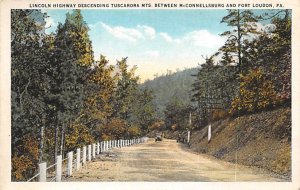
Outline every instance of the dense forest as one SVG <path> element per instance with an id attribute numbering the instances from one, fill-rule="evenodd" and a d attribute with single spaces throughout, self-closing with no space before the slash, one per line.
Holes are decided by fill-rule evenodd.
<path id="1" fill-rule="evenodd" d="M 157 77 L 153 80 L 139 85 L 139 78 L 135 73 L 137 68 L 128 66 L 128 58 L 121 58 L 116 63 L 112 63 L 103 55 L 95 59 L 92 44 L 88 34 L 89 29 L 80 11 L 76 10 L 66 14 L 65 22 L 59 24 L 55 33 L 45 34 L 45 27 L 47 15 L 39 10 L 12 10 L 11 15 L 11 102 L 12 118 L 11 137 L 12 181 L 24 181 L 36 173 L 38 163 L 45 161 L 53 163 L 57 155 L 62 155 L 74 149 L 96 141 L 136 137 L 144 135 L 152 129 L 159 129 L 184 130 L 188 127 L 194 129 L 199 129 L 205 126 L 209 122 L 230 117 L 232 118 L 244 115 L 291 105 L 291 10 L 277 10 L 267 11 L 262 15 L 255 14 L 250 10 L 229 10 L 220 22 L 228 25 L 231 29 L 220 34 L 227 39 L 225 43 L 215 54 L 207 56 L 197 69 L 190 69 Z M 268 23 L 269 27 L 260 28 L 260 23 Z M 189 125 L 189 117 L 191 113 L 192 125 Z"/>
<path id="2" fill-rule="evenodd" d="M 228 14 L 219 22 L 227 24 L 233 29 L 225 31 L 220 35 L 227 39 L 225 44 L 216 52 L 212 55 L 205 57 L 205 62 L 201 63 L 197 71 L 190 69 L 157 77 L 151 81 L 146 81 L 143 85 L 153 90 L 156 95 L 154 101 L 158 108 L 158 113 L 163 118 L 160 124 L 155 125 L 157 129 L 187 130 L 187 128 L 196 129 L 200 129 L 205 126 L 210 122 L 230 117 L 231 118 L 262 111 L 274 109 L 284 106 L 290 107 L 291 101 L 291 14 L 290 10 L 270 10 L 260 15 L 255 14 L 249 10 L 228 10 Z M 191 114 L 192 125 L 189 124 L 189 114 Z M 261 27 L 261 23 L 265 23 L 265 27 Z"/>
<path id="3" fill-rule="evenodd" d="M 184 105 L 188 105 L 192 104 L 191 98 L 192 92 L 191 93 L 193 82 L 194 84 L 195 76 L 198 72 L 197 68 L 191 68 L 189 69 L 185 69 L 181 71 L 179 70 L 173 73 L 169 71 L 165 74 L 160 76 L 156 76 L 153 80 L 148 80 L 139 85 L 141 89 L 147 88 L 152 90 L 154 94 L 154 102 L 157 108 L 157 117 L 164 120 L 164 112 L 166 105 L 175 99 L 180 99 Z"/>
<path id="4" fill-rule="evenodd" d="M 47 15 L 38 10 L 12 10 L 11 39 L 12 50 L 11 55 L 11 92 L 12 126 L 11 130 L 12 136 L 12 180 L 26 180 L 36 172 L 37 164 L 43 161 L 54 162 L 57 154 L 64 155 L 69 151 L 87 144 L 101 140 L 120 139 L 127 139 L 143 135 L 146 131 L 147 127 L 154 122 L 155 116 L 152 92 L 147 89 L 139 90 L 138 83 L 139 78 L 135 74 L 136 67 L 128 68 L 127 58 L 123 58 L 112 65 L 102 54 L 97 61 L 94 58 L 92 46 L 88 33 L 89 28 L 83 19 L 80 9 L 66 15 L 65 23 L 59 24 L 55 33 L 49 35 L 45 34 L 45 19 Z"/>

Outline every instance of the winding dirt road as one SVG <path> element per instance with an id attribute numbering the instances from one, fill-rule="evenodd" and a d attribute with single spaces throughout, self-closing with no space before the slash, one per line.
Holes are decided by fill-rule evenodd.
<path id="1" fill-rule="evenodd" d="M 165 139 L 161 142 L 155 142 L 152 138 L 146 143 L 126 147 L 121 149 L 117 148 L 111 150 L 101 155 L 91 162 L 87 163 L 81 170 L 74 172 L 73 176 L 64 181 L 88 181 L 92 182 L 99 181 L 159 181 L 173 182 L 176 181 L 180 182 L 185 181 L 195 181 L 199 182 L 214 181 L 280 181 L 280 179 L 273 178 L 264 173 L 259 172 L 243 166 L 235 166 L 235 164 L 221 161 L 204 155 L 191 152 L 181 144 L 177 143 L 173 140 L 169 140 Z"/>

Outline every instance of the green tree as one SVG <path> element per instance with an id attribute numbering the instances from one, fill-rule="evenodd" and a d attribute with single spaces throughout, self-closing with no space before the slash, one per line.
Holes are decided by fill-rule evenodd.
<path id="1" fill-rule="evenodd" d="M 112 104 L 116 87 L 117 77 L 113 76 L 115 67 L 107 64 L 109 63 L 105 56 L 101 55 L 99 60 L 91 71 L 88 77 L 88 81 L 86 89 L 87 94 L 88 94 L 85 100 L 85 107 L 83 110 L 82 121 L 89 127 L 93 134 L 95 138 L 101 137 L 101 131 L 95 129 L 100 129 L 99 125 L 107 126 L 107 124 L 112 115 L 113 111 L 113 106 Z"/>
<path id="2" fill-rule="evenodd" d="M 231 113 L 239 109 L 245 112 L 251 112 L 276 106 L 283 104 L 290 104 L 291 82 L 291 25 L 290 14 L 288 10 L 280 11 L 275 16 L 272 16 L 271 24 L 273 25 L 273 30 L 272 28 L 263 32 L 261 32 L 259 36 L 251 41 L 248 40 L 244 42 L 246 49 L 243 50 L 243 60 L 245 63 L 245 72 L 241 75 L 240 92 L 241 97 L 236 97 L 233 103 Z"/>
<path id="3" fill-rule="evenodd" d="M 167 103 L 166 108 L 164 112 L 165 120 L 165 124 L 168 129 L 177 130 L 183 130 L 187 128 L 188 124 L 190 109 L 190 105 L 184 104 L 184 102 L 180 99 L 176 97 L 174 97 Z"/>
<path id="4" fill-rule="evenodd" d="M 114 101 L 114 111 L 113 116 L 116 117 L 126 120 L 130 119 L 130 113 L 132 113 L 132 106 L 131 106 L 135 100 L 135 94 L 137 93 L 138 87 L 138 82 L 139 78 L 135 75 L 136 66 L 130 69 L 128 69 L 127 61 L 127 58 L 123 58 L 122 60 L 117 62 L 117 68 L 119 71 L 117 75 L 118 78 Z"/>
<path id="5" fill-rule="evenodd" d="M 49 84 L 47 72 L 47 65 L 49 61 L 45 56 L 45 48 L 42 42 L 45 36 L 44 29 L 46 15 L 37 10 L 23 10 L 17 9 L 11 11 L 11 93 L 12 125 L 11 131 L 12 135 L 12 178 L 16 180 L 23 180 L 33 174 L 39 160 L 41 162 L 43 158 L 43 154 L 44 130 L 47 106 L 45 102 L 45 97 L 49 92 Z M 32 140 L 33 146 L 25 146 L 29 144 L 25 139 L 25 137 Z M 23 170 L 18 170 L 19 165 L 15 163 L 28 163 L 22 166 Z"/>
<path id="6" fill-rule="evenodd" d="M 153 101 L 154 99 L 153 91 L 150 90 L 146 88 L 138 91 L 136 97 L 135 95 L 135 100 L 133 103 L 133 112 L 131 116 L 130 122 L 136 125 L 144 132 L 148 132 L 148 128 L 156 121 L 156 107 Z"/>
<path id="7" fill-rule="evenodd" d="M 222 18 L 221 23 L 226 23 L 228 27 L 229 26 L 233 28 L 232 30 L 229 30 L 222 33 L 221 36 L 225 36 L 228 37 L 225 43 L 225 45 L 220 48 L 221 51 L 226 52 L 230 52 L 237 56 L 238 64 L 237 62 L 238 72 L 242 72 L 243 63 L 242 62 L 242 57 L 243 41 L 244 37 L 252 33 L 252 34 L 256 34 L 257 32 L 256 28 L 257 16 L 256 16 L 249 10 L 231 9 L 229 10 L 228 11 L 228 15 Z"/>
<path id="8" fill-rule="evenodd" d="M 232 70 L 232 67 L 228 65 L 215 65 L 213 60 L 214 56 L 212 56 L 208 58 L 207 57 L 205 63 L 202 64 L 198 72 L 195 76 L 196 78 L 193 87 L 192 91 L 193 93 L 192 97 L 192 101 L 196 103 L 195 110 L 197 114 L 197 118 L 196 119 L 199 124 L 203 126 L 204 125 L 211 120 L 211 110 L 225 108 L 223 109 L 229 108 L 227 100 L 231 98 L 231 92 L 232 94 L 231 88 L 232 82 L 231 84 L 230 78 Z M 229 78 L 227 75 L 225 74 L 229 74 Z"/>
<path id="9" fill-rule="evenodd" d="M 67 12 L 65 23 L 63 24 L 59 24 L 54 42 L 53 61 L 52 63 L 55 68 L 55 73 L 53 77 L 54 81 L 51 90 L 56 96 L 53 97 L 53 105 L 57 111 L 57 116 L 58 124 L 61 125 L 61 153 L 63 153 L 64 137 L 66 131 L 65 130 L 68 125 L 79 116 L 82 109 L 84 100 L 86 96 L 84 87 L 86 83 L 87 74 L 93 62 L 93 53 L 91 43 L 88 34 L 89 29 L 82 16 L 80 10 L 74 10 L 71 14 Z M 56 139 L 56 146 L 58 146 L 58 139 Z"/>

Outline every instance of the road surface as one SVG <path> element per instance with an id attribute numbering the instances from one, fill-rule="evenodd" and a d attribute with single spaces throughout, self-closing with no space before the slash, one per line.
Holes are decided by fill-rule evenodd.
<path id="1" fill-rule="evenodd" d="M 163 181 L 168 182 L 172 182 L 176 181 L 180 182 L 185 181 L 196 182 L 219 181 L 279 181 L 281 180 L 269 176 L 265 173 L 259 172 L 243 166 L 237 166 L 234 164 L 218 160 L 203 154 L 197 154 L 190 151 L 182 145 L 173 140 L 169 140 L 165 139 L 160 142 L 155 142 L 152 138 L 146 143 L 140 144 L 129 147 L 121 148 L 115 148 L 101 155 L 94 160 L 88 163 L 80 170 L 74 172 L 72 177 L 67 178 L 65 181 L 88 181 L 92 182 L 101 181 L 149 181 L 158 182 Z"/>

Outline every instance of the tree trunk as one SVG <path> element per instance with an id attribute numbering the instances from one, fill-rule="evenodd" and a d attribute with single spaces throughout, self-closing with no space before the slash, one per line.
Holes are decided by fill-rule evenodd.
<path id="1" fill-rule="evenodd" d="M 60 151 L 60 156 L 61 154 L 63 159 L 64 158 L 63 151 L 63 146 L 64 142 L 63 144 L 64 140 L 64 123 L 63 123 L 61 131 L 61 138 Z"/>
<path id="2" fill-rule="evenodd" d="M 43 159 L 43 155 L 44 141 L 44 121 L 40 129 L 40 133 L 39 148 L 39 163 L 42 163 Z"/>
<path id="3" fill-rule="evenodd" d="M 238 19 L 237 27 L 238 31 L 237 29 L 238 34 L 236 35 L 238 35 L 237 39 L 238 45 L 238 71 L 239 69 L 238 74 L 242 73 L 241 72 L 242 65 L 241 54 L 241 39 L 242 41 L 241 36 L 242 38 L 241 33 L 241 25 L 240 21 L 241 23 L 240 18 L 240 10 L 236 10 L 238 11 L 237 21 Z"/>
<path id="4" fill-rule="evenodd" d="M 57 122 L 56 121 L 55 134 L 55 150 L 54 155 L 54 159 L 55 161 L 58 153 L 58 140 L 59 142 L 58 138 L 59 132 L 59 127 Z"/>

